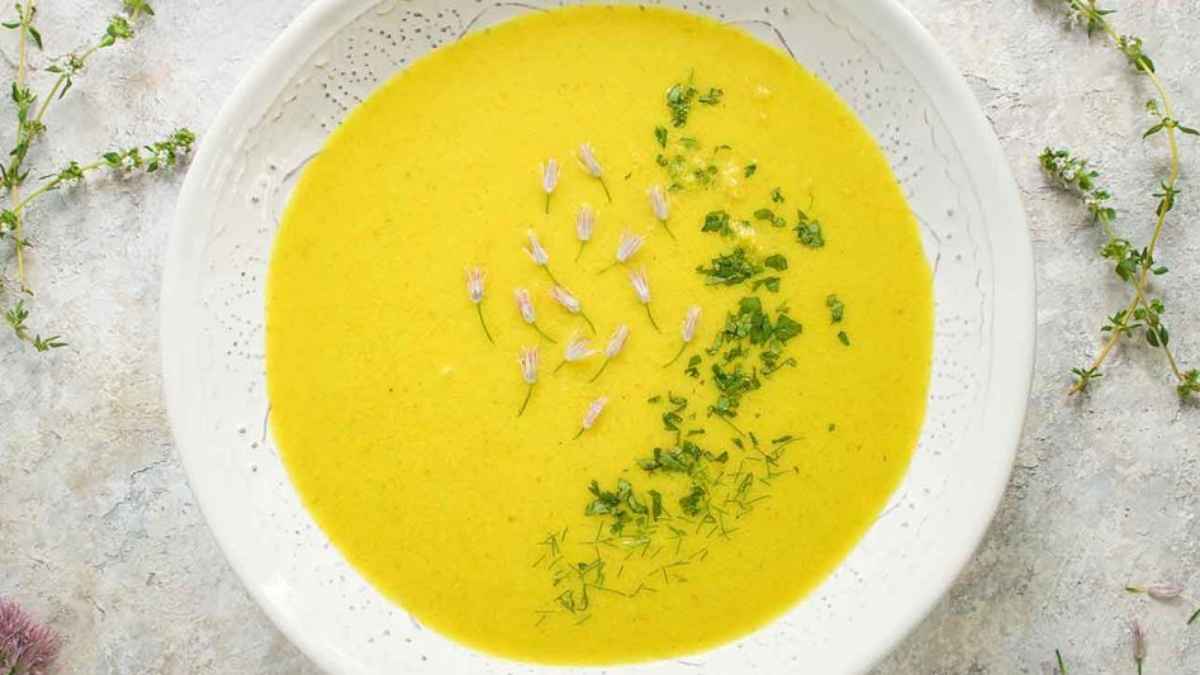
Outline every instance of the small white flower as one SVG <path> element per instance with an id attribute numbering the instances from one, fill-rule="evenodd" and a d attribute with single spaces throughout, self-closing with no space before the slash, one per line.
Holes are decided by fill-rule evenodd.
<path id="1" fill-rule="evenodd" d="M 1146 591 L 1148 595 L 1157 600 L 1169 600 L 1178 597 L 1183 593 L 1184 589 L 1181 585 L 1173 583 L 1157 583 L 1146 586 Z"/>
<path id="2" fill-rule="evenodd" d="M 629 277 L 632 285 L 639 299 L 642 304 L 649 304 L 651 297 L 650 289 L 644 268 L 630 272 Z"/>
<path id="3" fill-rule="evenodd" d="M 669 206 L 664 192 L 660 185 L 654 185 L 648 192 L 649 200 L 655 217 L 661 222 L 666 222 L 669 217 Z"/>
<path id="4" fill-rule="evenodd" d="M 595 156 L 594 151 L 590 143 L 583 143 L 580 147 L 578 155 L 580 161 L 588 173 L 599 181 L 605 193 L 608 202 L 612 203 L 612 198 L 604 178 L 602 168 Z"/>
<path id="5" fill-rule="evenodd" d="M 590 348 L 590 341 L 576 332 L 567 342 L 564 348 L 564 360 L 558 367 L 555 372 L 567 363 L 574 363 L 588 358 L 597 352 Z"/>
<path id="6" fill-rule="evenodd" d="M 581 312 L 581 303 L 569 290 L 557 285 L 551 289 L 551 297 L 569 312 L 574 314 Z"/>
<path id="7" fill-rule="evenodd" d="M 595 219 L 595 212 L 589 205 L 583 204 L 580 208 L 577 216 L 576 225 L 576 234 L 580 242 L 589 242 L 592 236 Z"/>
<path id="8" fill-rule="evenodd" d="M 529 324 L 534 324 L 536 320 L 536 314 L 529 292 L 523 288 L 519 288 L 514 291 L 515 297 L 519 310 L 524 321 Z"/>
<path id="9" fill-rule="evenodd" d="M 589 174 L 594 177 L 599 178 L 603 176 L 602 168 L 596 159 L 594 151 L 590 143 L 584 143 L 580 146 L 579 153 L 579 159 Z"/>
<path id="10" fill-rule="evenodd" d="M 604 409 L 608 401 L 607 396 L 601 396 L 590 404 L 583 418 L 581 425 L 583 430 L 588 430 L 592 428 L 596 422 L 599 416 Z"/>
<path id="11" fill-rule="evenodd" d="M 537 345 L 530 347 L 523 347 L 519 356 L 519 361 L 522 377 L 526 384 L 532 385 L 537 382 L 538 371 L 539 351 Z"/>
<path id="12" fill-rule="evenodd" d="M 488 340 L 494 344 L 494 340 L 484 318 L 481 302 L 484 296 L 486 274 L 482 268 L 478 267 L 471 267 L 466 269 L 466 283 L 469 296 L 471 300 L 476 306 L 479 319 L 482 328 Z"/>
<path id="13" fill-rule="evenodd" d="M 702 311 L 700 306 L 694 305 L 688 309 L 682 325 L 681 333 L 684 344 L 689 343 L 693 340 L 699 319 Z"/>
<path id="14" fill-rule="evenodd" d="M 650 306 L 651 296 L 650 288 L 646 277 L 644 267 L 630 273 L 629 278 L 639 300 L 644 306 L 650 322 L 653 327 L 657 332 L 661 332 L 654 317 Z"/>
<path id="15" fill-rule="evenodd" d="M 628 325 L 622 324 L 615 330 L 608 343 L 605 350 L 605 356 L 609 359 L 613 358 L 619 354 L 623 347 L 629 335 L 630 331 Z"/>
<path id="16" fill-rule="evenodd" d="M 467 287 L 470 299 L 473 303 L 478 304 L 482 301 L 484 294 L 484 285 L 486 274 L 480 267 L 471 267 L 466 270 Z"/>
<path id="17" fill-rule="evenodd" d="M 644 243 L 644 237 L 630 232 L 625 232 L 621 235 L 616 253 L 616 258 L 619 263 L 625 263 L 634 255 L 635 255 Z"/>
<path id="18" fill-rule="evenodd" d="M 537 235 L 532 229 L 527 231 L 529 246 L 524 248 L 525 252 L 536 265 L 544 267 L 548 265 L 549 257 L 547 251 L 543 248 Z"/>
<path id="19" fill-rule="evenodd" d="M 554 191 L 557 185 L 558 179 L 558 164 L 556 159 L 550 158 L 543 166 L 543 178 L 542 185 L 544 192 L 548 195 Z"/>
<path id="20" fill-rule="evenodd" d="M 593 382 L 597 380 L 605 370 L 612 359 L 616 357 L 622 350 L 630 332 L 629 326 L 621 323 L 616 329 L 610 338 L 605 350 L 605 358 L 601 366 L 589 382 Z"/>
<path id="21" fill-rule="evenodd" d="M 527 391 L 517 416 L 520 417 L 524 412 L 531 398 L 533 390 L 538 378 L 538 369 L 539 353 L 537 345 L 530 347 L 522 347 L 518 357 L 522 378 L 527 385 Z"/>

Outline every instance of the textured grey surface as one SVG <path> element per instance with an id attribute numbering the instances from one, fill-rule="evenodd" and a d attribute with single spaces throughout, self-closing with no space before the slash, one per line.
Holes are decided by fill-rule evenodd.
<path id="1" fill-rule="evenodd" d="M 1168 578 L 1193 587 L 1200 603 L 1200 526 L 1194 520 L 1200 508 L 1200 408 L 1178 404 L 1160 357 L 1139 347 L 1121 348 L 1100 388 L 1088 398 L 1066 400 L 1064 373 L 1096 348 L 1098 321 L 1124 301 L 1123 292 L 1093 252 L 1100 240 L 1073 203 L 1047 188 L 1032 158 L 1044 143 L 1065 143 L 1085 151 L 1108 173 L 1128 238 L 1142 242 L 1150 229 L 1151 190 L 1166 166 L 1161 144 L 1137 141 L 1148 83 L 1128 73 L 1119 55 L 1064 29 L 1049 0 L 902 0 L 959 64 L 997 131 L 1025 198 L 1038 264 L 1038 365 L 1027 425 L 1008 492 L 985 543 L 949 594 L 876 674 L 1039 673 L 1058 646 L 1078 673 L 1133 673 L 1127 621 L 1141 617 L 1150 634 L 1147 673 L 1200 673 L 1200 627 L 1184 627 L 1192 603 L 1156 604 L 1120 592 L 1125 583 Z M 224 562 L 191 496 L 172 446 L 160 397 L 156 320 L 160 262 L 180 180 L 161 176 L 118 182 L 101 178 L 82 189 L 50 196 L 32 215 L 35 327 L 68 335 L 72 348 L 37 359 L 0 334 L 0 593 L 16 597 L 67 635 L 62 673 L 314 673 L 316 669 L 271 627 Z M 136 44 L 103 54 L 47 120 L 57 133 L 32 154 L 35 170 L 163 135 L 180 123 L 203 131 L 235 84 L 307 0 L 178 0 L 163 4 Z M 1200 122 L 1200 61 L 1194 56 L 1200 4 L 1173 0 L 1123 1 L 1115 18 L 1125 30 L 1144 36 L 1185 121 Z M 1200 234 L 1195 226 L 1200 209 L 1189 199 L 1200 143 L 1185 141 L 1184 198 L 1164 239 L 1161 259 L 1174 270 L 1165 283 L 1178 353 L 1188 362 L 1200 363 Z M 43 3 L 41 18 L 50 55 L 73 48 L 97 33 L 117 0 Z M 4 34 L 0 51 L 12 58 L 12 35 Z"/>

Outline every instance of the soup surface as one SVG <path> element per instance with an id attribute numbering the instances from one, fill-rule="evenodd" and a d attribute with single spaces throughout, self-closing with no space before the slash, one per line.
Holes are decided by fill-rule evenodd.
<path id="1" fill-rule="evenodd" d="M 277 238 L 268 284 L 268 372 L 274 434 L 296 488 L 315 519 L 356 569 L 421 622 L 484 652 L 535 662 L 589 664 L 639 661 L 693 652 L 745 634 L 781 614 L 829 574 L 870 525 L 907 468 L 923 417 L 932 341 L 931 279 L 913 218 L 880 149 L 833 92 L 786 56 L 737 29 L 671 10 L 595 6 L 529 14 L 441 48 L 395 77 L 354 110 L 302 175 Z M 464 282 L 464 267 L 486 274 L 478 304 Z M 564 363 L 574 335 L 599 352 Z M 644 237 L 639 249 L 618 264 L 621 237 Z M 586 204 L 595 218 L 583 245 L 577 223 Z M 533 324 L 519 311 L 518 288 L 526 290 Z M 559 167 L 549 195 L 545 173 L 551 158 Z M 694 333 L 682 325 L 693 306 L 700 312 Z M 589 143 L 599 175 L 579 155 Z M 554 279 L 575 298 L 553 297 Z M 531 230 L 549 258 L 540 265 Z"/>

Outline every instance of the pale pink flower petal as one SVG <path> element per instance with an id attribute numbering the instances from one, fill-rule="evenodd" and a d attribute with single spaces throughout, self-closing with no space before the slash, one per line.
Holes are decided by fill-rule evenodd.
<path id="1" fill-rule="evenodd" d="M 543 166 L 543 180 L 542 184 L 544 192 L 548 194 L 552 193 L 556 188 L 558 181 L 558 164 L 556 159 L 550 158 Z"/>
<path id="2" fill-rule="evenodd" d="M 570 313 L 580 313 L 582 308 L 578 299 L 568 290 L 562 287 L 556 285 L 551 290 L 551 296 Z"/>
<path id="3" fill-rule="evenodd" d="M 611 359 L 618 355 L 622 349 L 629 335 L 630 331 L 629 327 L 624 324 L 620 324 L 616 329 L 612 335 L 605 349 L 605 357 Z"/>
<path id="4" fill-rule="evenodd" d="M 1134 657 L 1136 662 L 1140 664 L 1146 658 L 1146 634 L 1141 624 L 1136 619 L 1131 623 L 1131 628 Z"/>
<path id="5" fill-rule="evenodd" d="M 694 305 L 688 309 L 682 325 L 681 333 L 684 343 L 689 343 L 693 340 L 699 319 L 702 311 L 700 306 Z"/>
<path id="6" fill-rule="evenodd" d="M 668 220 L 669 216 L 669 207 L 666 196 L 661 186 L 655 184 L 648 192 L 649 200 L 655 217 L 660 221 L 664 222 Z"/>
<path id="7" fill-rule="evenodd" d="M 532 385 L 537 382 L 538 372 L 539 351 L 537 345 L 530 347 L 523 347 L 519 355 L 519 361 L 522 377 L 527 384 Z"/>
<path id="8" fill-rule="evenodd" d="M 635 255 L 644 243 L 644 237 L 630 232 L 624 232 L 620 237 L 616 254 L 616 258 L 619 263 L 625 263 L 634 255 Z"/>
<path id="9" fill-rule="evenodd" d="M 648 304 L 651 299 L 651 294 L 650 289 L 644 268 L 631 272 L 629 276 L 632 285 L 640 301 L 644 304 Z"/>
<path id="10" fill-rule="evenodd" d="M 591 429 L 604 409 L 608 401 L 607 396 L 601 396 L 590 404 L 583 418 L 581 425 L 582 429 L 587 430 Z"/>
<path id="11" fill-rule="evenodd" d="M 594 177 L 599 178 L 603 175 L 602 168 L 596 159 L 594 151 L 590 143 L 585 143 L 580 146 L 579 153 L 579 159 L 589 174 Z"/>
<path id="12" fill-rule="evenodd" d="M 1180 596 L 1184 590 L 1183 586 L 1173 583 L 1159 583 L 1146 586 L 1146 591 L 1148 595 L 1157 600 L 1169 600 Z"/>
<path id="13" fill-rule="evenodd" d="M 524 249 L 527 254 L 536 265 L 542 266 L 546 266 L 549 260 L 549 256 L 547 252 L 541 244 L 537 234 L 532 230 L 528 230 L 527 234 L 529 246 Z"/>
<path id="14" fill-rule="evenodd" d="M 567 342 L 564 348 L 564 358 L 565 362 L 575 362 L 580 361 L 593 355 L 597 352 L 590 348 L 590 341 L 576 332 Z"/>
<path id="15" fill-rule="evenodd" d="M 483 299 L 486 274 L 480 267 L 471 267 L 466 270 L 467 286 L 469 296 L 472 302 L 476 304 L 480 303 Z"/>
<path id="16" fill-rule="evenodd" d="M 576 225 L 576 230 L 577 238 L 582 242 L 589 242 L 592 236 L 595 219 L 595 212 L 589 205 L 583 204 L 580 208 L 577 216 Z"/>
<path id="17" fill-rule="evenodd" d="M 531 324 L 535 323 L 536 319 L 536 314 L 529 292 L 523 288 L 519 288 L 514 291 L 514 295 L 520 312 L 523 319 L 526 323 Z"/>

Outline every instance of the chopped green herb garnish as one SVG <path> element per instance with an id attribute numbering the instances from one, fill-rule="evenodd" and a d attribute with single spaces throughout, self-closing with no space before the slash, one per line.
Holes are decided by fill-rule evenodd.
<path id="1" fill-rule="evenodd" d="M 668 132 L 666 128 L 660 126 L 655 128 L 654 132 L 655 138 L 660 147 L 665 149 L 668 138 Z M 665 165 L 665 161 L 661 154 L 659 157 L 659 163 Z"/>
<path id="2" fill-rule="evenodd" d="M 840 331 L 837 335 L 840 342 L 845 346 L 850 346 L 850 339 L 845 331 Z"/>
<path id="3" fill-rule="evenodd" d="M 758 167 L 756 163 L 751 163 L 745 166 L 744 173 L 744 177 L 748 178 L 752 177 L 756 172 Z"/>
<path id="4" fill-rule="evenodd" d="M 754 281 L 751 287 L 753 291 L 757 291 L 760 287 L 764 287 L 769 291 L 773 293 L 778 293 L 780 289 L 780 277 L 776 276 L 769 276 Z"/>
<path id="5" fill-rule="evenodd" d="M 700 147 L 700 143 L 695 137 L 685 136 L 684 137 L 680 137 L 678 142 L 685 148 L 689 150 L 694 150 Z"/>
<path id="6" fill-rule="evenodd" d="M 777 318 L 772 337 L 785 344 L 793 338 L 801 334 L 803 330 L 803 326 L 786 314 L 780 314 Z"/>
<path id="7" fill-rule="evenodd" d="M 719 103 L 724 93 L 722 89 L 716 88 L 710 88 L 707 93 L 701 95 L 698 99 L 700 103 L 708 105 L 715 105 Z"/>
<path id="8" fill-rule="evenodd" d="M 788 263 L 786 258 L 780 254 L 774 254 L 764 259 L 763 265 L 768 268 L 774 269 L 778 271 L 784 271 L 788 269 Z"/>
<path id="9" fill-rule="evenodd" d="M 755 210 L 754 215 L 755 219 L 767 221 L 775 227 L 785 227 L 787 223 L 786 219 L 776 214 L 773 210 L 766 208 Z"/>
<path id="10" fill-rule="evenodd" d="M 822 248 L 825 243 L 823 236 L 821 223 L 817 219 L 812 219 L 802 210 L 798 210 L 798 223 L 794 229 L 801 244 L 810 248 Z"/>
<path id="11" fill-rule="evenodd" d="M 839 323 L 843 320 L 844 314 L 844 305 L 836 295 L 832 294 L 826 298 L 826 306 L 830 309 L 831 319 L 831 323 Z"/>
<path id="12" fill-rule="evenodd" d="M 733 236 L 733 231 L 730 225 L 731 219 L 729 214 L 726 211 L 720 210 L 711 212 L 706 215 L 704 223 L 702 227 L 702 232 L 716 232 L 723 236 Z"/>
<path id="13" fill-rule="evenodd" d="M 672 123 L 676 128 L 686 126 L 690 112 L 692 100 L 697 96 L 697 90 L 689 83 L 685 85 L 680 83 L 675 84 L 667 91 L 666 98 L 667 106 L 671 114 Z"/>
<path id="14" fill-rule="evenodd" d="M 702 510 L 702 504 L 707 494 L 706 488 L 694 484 L 691 491 L 684 497 L 679 500 L 680 507 L 684 514 L 691 516 L 696 516 L 700 514 Z"/>
<path id="15" fill-rule="evenodd" d="M 770 195 L 772 202 L 777 203 L 783 203 L 785 200 L 780 188 L 776 187 L 771 191 Z"/>
<path id="16" fill-rule="evenodd" d="M 708 267 L 700 265 L 695 269 L 706 276 L 706 284 L 732 286 L 743 282 L 761 273 L 763 268 L 748 258 L 746 249 L 738 246 L 732 253 L 724 254 L 712 259 Z"/>
<path id="17" fill-rule="evenodd" d="M 698 366 L 702 363 L 702 358 L 698 355 L 693 355 L 689 360 L 686 368 L 684 372 L 690 377 L 699 379 L 699 370 Z"/>

